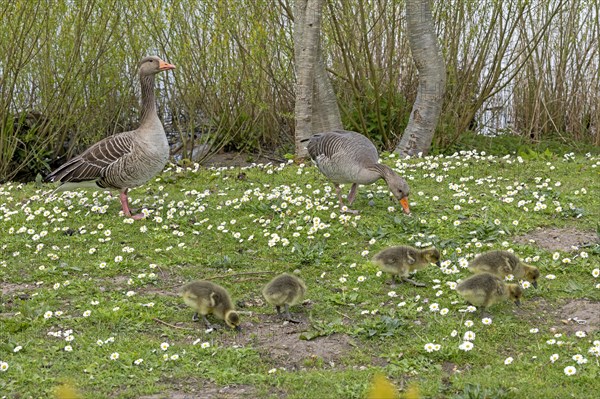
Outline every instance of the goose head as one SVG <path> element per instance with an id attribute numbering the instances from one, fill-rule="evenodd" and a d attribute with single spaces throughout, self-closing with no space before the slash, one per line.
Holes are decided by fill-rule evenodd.
<path id="1" fill-rule="evenodd" d="M 440 253 L 438 249 L 434 248 L 426 248 L 428 249 L 424 249 L 422 253 L 425 260 L 430 263 L 435 263 L 437 267 L 441 267 L 440 258 Z"/>
<path id="2" fill-rule="evenodd" d="M 530 267 L 526 269 L 525 274 L 525 279 L 531 282 L 533 286 L 533 287 L 537 289 L 538 285 L 538 280 L 540 276 L 540 273 L 538 269 L 534 267 Z"/>
<path id="3" fill-rule="evenodd" d="M 523 290 L 522 289 L 519 285 L 515 284 L 509 284 L 507 286 L 509 294 L 509 298 L 514 301 L 514 303 L 518 306 L 520 306 L 520 300 L 523 294 Z"/>
<path id="4" fill-rule="evenodd" d="M 156 56 L 149 56 L 142 59 L 139 65 L 139 72 L 141 76 L 146 76 L 155 74 L 162 71 L 171 70 L 175 68 L 175 66 L 164 61 Z"/>
<path id="5" fill-rule="evenodd" d="M 408 184 L 405 179 L 401 177 L 395 173 L 385 175 L 385 179 L 390 191 L 394 196 L 400 203 L 402 207 L 405 214 L 410 214 L 410 210 L 408 200 L 409 191 L 410 191 Z"/>
<path id="6" fill-rule="evenodd" d="M 240 327 L 241 321 L 239 315 L 235 310 L 230 310 L 225 313 L 225 315 L 224 320 L 228 326 L 237 331 L 241 331 L 241 325 Z"/>

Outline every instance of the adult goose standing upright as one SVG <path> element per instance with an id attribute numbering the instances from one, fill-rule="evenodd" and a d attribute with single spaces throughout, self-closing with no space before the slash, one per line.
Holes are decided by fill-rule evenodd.
<path id="1" fill-rule="evenodd" d="M 352 204 L 356 195 L 358 184 L 370 184 L 381 178 L 385 180 L 391 192 L 400 203 L 405 214 L 410 213 L 408 201 L 409 189 L 407 182 L 388 166 L 380 163 L 377 149 L 371 141 L 363 135 L 355 132 L 342 130 L 335 130 L 329 132 L 319 133 L 306 140 L 308 153 L 321 172 L 334 183 L 340 207 L 344 207 L 340 187 L 340 183 L 352 183 L 348 198 L 348 205 Z"/>
<path id="2" fill-rule="evenodd" d="M 145 184 L 162 170 L 168 161 L 169 153 L 169 147 L 163 126 L 157 114 L 154 91 L 155 81 L 155 76 L 158 72 L 172 70 L 175 66 L 164 61 L 156 56 L 149 56 L 142 59 L 139 65 L 139 75 L 141 83 L 142 108 L 140 125 L 136 130 L 120 133 L 103 139 L 90 147 L 78 156 L 73 158 L 48 175 L 44 181 L 61 183 L 57 190 L 61 191 L 78 188 L 86 188 L 116 190 L 120 191 L 120 199 L 123 212 L 126 216 L 135 219 L 144 218 L 143 214 L 132 215 L 129 206 L 127 193 L 128 189 Z"/>

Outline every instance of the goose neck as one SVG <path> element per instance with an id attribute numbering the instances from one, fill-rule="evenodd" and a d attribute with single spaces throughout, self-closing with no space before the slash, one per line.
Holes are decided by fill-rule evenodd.
<path id="1" fill-rule="evenodd" d="M 372 165 L 370 169 L 371 169 L 377 172 L 380 176 L 382 178 L 387 182 L 388 181 L 388 177 L 395 174 L 395 173 L 391 168 L 384 164 L 378 163 L 376 163 Z"/>
<path id="2" fill-rule="evenodd" d="M 142 107 L 141 112 L 141 120 L 140 124 L 143 126 L 158 118 L 155 100 L 154 88 L 155 84 L 155 78 L 154 74 L 149 74 L 151 75 L 140 76 L 141 88 Z"/>

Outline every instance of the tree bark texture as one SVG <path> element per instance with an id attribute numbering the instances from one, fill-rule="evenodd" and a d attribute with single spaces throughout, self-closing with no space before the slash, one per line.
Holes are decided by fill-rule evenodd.
<path id="1" fill-rule="evenodd" d="M 321 25 L 324 0 L 296 0 L 294 6 L 294 52 L 296 69 L 295 136 L 295 154 L 298 159 L 307 157 L 306 143 L 301 142 L 318 132 L 341 128 L 342 124 L 336 97 L 333 88 L 326 71 L 320 40 Z"/>
<path id="2" fill-rule="evenodd" d="M 400 142 L 394 151 L 402 155 L 408 155 L 427 154 L 430 149 L 435 130 L 442 108 L 444 97 L 446 81 L 446 67 L 439 46 L 433 23 L 430 0 L 406 0 L 407 30 L 411 52 L 419 74 L 418 77 L 419 81 L 416 99 L 407 126 Z"/>

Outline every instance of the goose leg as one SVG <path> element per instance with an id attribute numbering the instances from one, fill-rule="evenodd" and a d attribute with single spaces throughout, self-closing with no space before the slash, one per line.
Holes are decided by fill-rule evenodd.
<path id="1" fill-rule="evenodd" d="M 349 209 L 344 203 L 342 199 L 341 193 L 341 189 L 339 185 L 340 184 L 335 184 L 336 193 L 338 197 L 340 212 L 345 212 L 354 214 L 358 214 L 359 212 L 355 210 Z M 355 185 L 353 185 L 349 196 L 349 200 L 352 193 L 352 189 L 357 190 L 354 189 Z M 346 210 L 343 210 L 345 206 Z M 354 192 L 353 196 L 355 196 Z"/>
<path id="2" fill-rule="evenodd" d="M 123 212 L 126 217 L 132 217 L 131 212 L 129 206 L 127 193 L 128 189 L 124 189 L 126 190 L 121 191 L 119 195 L 120 200 Z"/>
<path id="3" fill-rule="evenodd" d="M 214 326 L 210 323 L 206 317 L 206 315 L 203 315 L 202 317 L 205 324 L 208 330 L 209 329 L 217 329 L 216 326 Z"/>
<path id="4" fill-rule="evenodd" d="M 335 183 L 334 185 L 336 192 L 336 194 L 338 198 L 340 209 L 345 205 L 342 199 L 341 188 L 339 184 Z"/>
<path id="5" fill-rule="evenodd" d="M 285 314 L 286 318 L 285 319 L 290 322 L 294 323 L 298 323 L 301 321 L 292 318 L 292 317 L 289 311 L 289 306 L 286 302 L 285 307 Z"/>
<path id="6" fill-rule="evenodd" d="M 199 320 L 198 313 L 199 312 L 195 312 L 192 318 L 192 321 L 197 322 Z"/>
<path id="7" fill-rule="evenodd" d="M 421 287 L 426 287 L 426 284 L 418 282 L 417 282 L 406 277 L 404 277 L 403 276 L 402 281 L 410 283 L 414 285 L 414 286 Z"/>
<path id="8" fill-rule="evenodd" d="M 143 213 L 132 215 L 129 205 L 128 200 L 128 194 L 127 196 L 128 189 L 123 190 L 125 191 L 121 191 L 119 196 L 123 212 L 127 218 L 128 217 L 129 217 L 135 220 L 139 220 L 145 217 Z"/>
<path id="9" fill-rule="evenodd" d="M 347 200 L 348 200 L 348 205 L 352 205 L 353 201 L 354 202 L 357 192 L 358 183 L 353 183 L 349 192 Z"/>
<path id="10" fill-rule="evenodd" d="M 279 305 L 276 305 L 277 316 L 278 315 L 282 314 L 281 313 L 281 309 Z"/>

